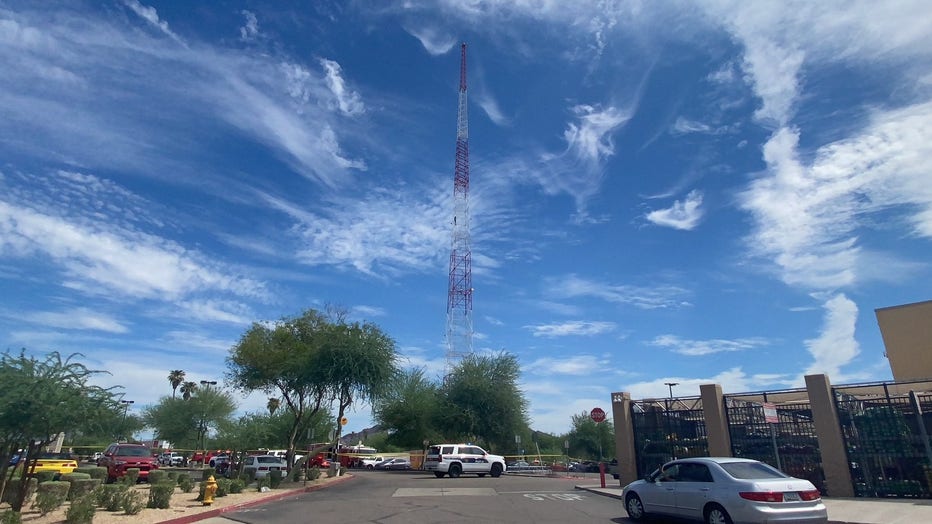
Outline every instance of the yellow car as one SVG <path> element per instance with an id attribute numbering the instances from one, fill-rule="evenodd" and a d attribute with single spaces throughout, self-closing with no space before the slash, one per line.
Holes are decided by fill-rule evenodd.
<path id="1" fill-rule="evenodd" d="M 61 474 L 73 472 L 78 466 L 78 460 L 69 453 L 55 453 L 47 452 L 39 455 L 39 458 L 36 459 L 34 469 L 32 463 L 26 464 L 27 472 L 30 471 L 37 473 L 41 471 L 53 471 Z"/>

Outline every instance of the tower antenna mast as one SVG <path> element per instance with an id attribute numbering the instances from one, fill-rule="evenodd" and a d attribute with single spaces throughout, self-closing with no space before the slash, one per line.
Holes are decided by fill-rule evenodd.
<path id="1" fill-rule="evenodd" d="M 467 105 L 466 60 L 466 42 L 461 44 L 461 57 L 456 144 L 453 199 L 454 207 L 449 273 L 446 335 L 447 348 L 446 373 L 450 373 L 457 359 L 472 352 L 472 317 L 473 295 L 471 261 L 470 215 L 468 202 L 469 184 L 469 161 Z"/>

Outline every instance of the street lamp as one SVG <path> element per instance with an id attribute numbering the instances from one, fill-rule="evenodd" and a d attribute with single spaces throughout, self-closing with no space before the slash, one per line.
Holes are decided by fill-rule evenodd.
<path id="1" fill-rule="evenodd" d="M 673 397 L 673 393 L 672 389 L 674 385 L 675 386 L 679 385 L 679 383 L 673 382 L 665 382 L 667 383 L 663 383 L 669 387 L 669 396 L 671 400 Z"/>
<path id="2" fill-rule="evenodd" d="M 206 458 L 206 430 L 207 432 L 206 422 L 203 417 L 206 417 L 206 412 L 201 420 L 199 428 L 200 437 L 201 443 L 201 447 L 204 451 L 204 458 Z M 211 386 L 217 384 L 217 381 L 200 380 L 200 384 L 205 387 L 205 391 L 209 392 Z M 205 406 L 201 406 L 202 410 Z"/>
<path id="3" fill-rule="evenodd" d="M 124 408 L 124 412 L 121 423 L 120 428 L 121 440 L 127 440 L 124 434 L 125 428 L 125 422 L 129 405 L 133 404 L 135 402 L 132 400 L 120 400 L 121 404 L 123 404 Z"/>
<path id="4" fill-rule="evenodd" d="M 665 382 L 664 384 L 668 386 L 669 390 L 669 400 L 667 400 L 667 406 L 665 419 L 667 426 L 667 440 L 670 446 L 671 459 L 676 459 L 676 452 L 675 443 L 673 442 L 672 421 L 672 416 L 670 412 L 670 404 L 673 399 L 672 387 L 680 384 L 676 382 Z"/>

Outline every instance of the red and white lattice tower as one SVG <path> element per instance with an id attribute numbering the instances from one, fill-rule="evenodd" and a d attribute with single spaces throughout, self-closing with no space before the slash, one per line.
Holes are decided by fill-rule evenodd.
<path id="1" fill-rule="evenodd" d="M 461 58 L 456 145 L 453 200 L 454 208 L 449 273 L 446 338 L 447 346 L 447 374 L 451 371 L 455 360 L 472 352 L 472 314 L 473 296 L 471 262 L 470 215 L 468 203 L 469 175 L 466 64 L 466 43 L 461 44 Z"/>

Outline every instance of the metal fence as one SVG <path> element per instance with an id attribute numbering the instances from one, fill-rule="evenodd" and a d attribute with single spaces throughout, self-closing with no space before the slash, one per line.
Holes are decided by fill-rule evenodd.
<path id="1" fill-rule="evenodd" d="M 932 393 L 924 392 L 916 393 L 912 388 L 924 384 L 883 383 L 833 387 L 842 434 L 844 439 L 856 496 L 869 497 L 932 497 L 932 471 L 929 466 L 932 462 L 932 453 L 928 436 L 932 423 Z"/>
<path id="2" fill-rule="evenodd" d="M 643 477 L 664 463 L 675 458 L 702 456 L 708 456 L 708 442 L 704 417 L 700 397 L 636 401 L 632 403 L 632 419 L 638 476 Z"/>
<path id="3" fill-rule="evenodd" d="M 785 392 L 769 393 L 746 395 L 725 396 L 725 405 L 733 456 L 755 459 L 770 464 L 795 477 L 807 479 L 827 495 L 821 463 L 821 456 L 809 402 L 805 390 L 791 390 Z M 775 411 L 776 419 L 768 422 L 765 416 L 764 404 L 769 404 Z"/>

